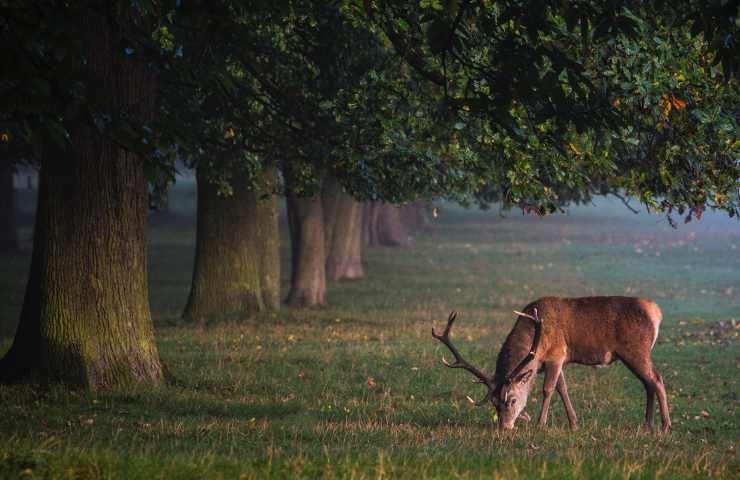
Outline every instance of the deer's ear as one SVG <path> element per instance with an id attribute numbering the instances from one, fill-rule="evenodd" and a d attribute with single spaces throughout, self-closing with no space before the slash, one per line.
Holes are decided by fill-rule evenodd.
<path id="1" fill-rule="evenodd" d="M 529 380 L 529 379 L 533 373 L 533 369 L 530 369 L 516 377 L 515 382 L 518 383 L 523 383 Z"/>

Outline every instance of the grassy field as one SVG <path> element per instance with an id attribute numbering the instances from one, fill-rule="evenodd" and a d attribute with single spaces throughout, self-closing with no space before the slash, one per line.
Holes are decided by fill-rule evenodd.
<path id="1" fill-rule="evenodd" d="M 582 208 L 544 219 L 443 207 L 441 218 L 408 249 L 371 249 L 366 256 L 366 279 L 330 285 L 327 308 L 280 313 L 199 328 L 180 324 L 179 317 L 188 293 L 194 244 L 193 193 L 180 187 L 171 214 L 152 217 L 150 278 L 151 300 L 161 356 L 177 380 L 158 390 L 96 394 L 50 389 L 41 391 L 26 386 L 0 387 L 0 477 L 131 478 L 619 478 L 739 477 L 740 422 L 738 408 L 740 349 L 740 223 L 712 216 L 673 230 L 659 218 L 631 214 L 623 206 L 601 201 L 598 208 Z M 645 400 L 643 386 L 620 364 L 598 370 L 575 365 L 568 368 L 570 391 L 582 428 L 571 434 L 560 401 L 554 401 L 548 428 L 540 430 L 522 423 L 514 433 L 500 433 L 493 426 L 490 409 L 470 407 L 464 396 L 484 393 L 466 372 L 447 370 L 438 363 L 445 349 L 430 337 L 431 325 L 443 326 L 450 309 L 460 311 L 453 337 L 467 359 L 492 370 L 497 351 L 514 320 L 513 310 L 542 295 L 633 294 L 656 299 L 666 315 L 652 356 L 665 379 L 674 430 L 667 435 L 640 432 Z M 20 308 L 29 256 L 0 256 L 0 353 L 8 347 Z M 541 395 L 539 387 L 526 410 L 535 415 Z M 30 217 L 26 211 L 21 238 L 28 239 Z"/>

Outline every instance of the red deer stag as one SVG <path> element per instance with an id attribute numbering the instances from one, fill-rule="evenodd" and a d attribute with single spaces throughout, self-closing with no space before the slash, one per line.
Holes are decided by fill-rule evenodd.
<path id="1" fill-rule="evenodd" d="M 510 429 L 524 409 L 537 372 L 544 371 L 543 400 L 538 422 L 539 427 L 545 425 L 553 392 L 557 390 L 563 402 L 572 429 L 577 429 L 577 418 L 569 398 L 562 365 L 569 363 L 597 366 L 606 366 L 619 358 L 642 382 L 648 395 L 645 417 L 646 428 L 652 429 L 656 393 L 658 397 L 664 433 L 670 429 L 669 411 L 663 380 L 651 360 L 651 351 L 656 341 L 662 314 L 657 304 L 651 300 L 628 297 L 595 297 L 573 298 L 545 297 L 526 305 L 523 312 L 514 311 L 518 316 L 516 323 L 503 344 L 497 359 L 495 375 L 491 376 L 465 361 L 448 337 L 456 316 L 456 312 L 451 312 L 446 328 L 441 335 L 432 330 L 432 335 L 446 345 L 455 357 L 454 363 L 442 362 L 450 368 L 462 368 L 472 373 L 489 391 L 477 405 L 490 401 L 498 411 L 499 428 Z"/>

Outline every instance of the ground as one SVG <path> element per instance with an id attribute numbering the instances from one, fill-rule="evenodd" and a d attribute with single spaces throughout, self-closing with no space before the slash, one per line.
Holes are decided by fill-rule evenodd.
<path id="1" fill-rule="evenodd" d="M 194 247 L 193 191 L 186 184 L 174 192 L 170 214 L 152 215 L 150 280 L 151 300 L 161 355 L 173 378 L 173 384 L 157 390 L 95 394 L 26 386 L 0 387 L 0 478 L 39 477 L 123 478 L 473 478 L 619 478 L 736 477 L 740 471 L 738 397 L 740 350 L 740 223 L 713 215 L 674 230 L 658 217 L 631 214 L 622 204 L 599 200 L 598 205 L 543 219 L 512 213 L 469 211 L 446 205 L 430 230 L 419 235 L 415 248 L 375 248 L 366 253 L 366 279 L 330 284 L 327 309 L 291 311 L 200 327 L 182 325 L 179 317 L 188 295 Z M 598 370 L 577 365 L 566 368 L 571 395 L 582 429 L 570 433 L 561 403 L 554 401 L 547 429 L 522 424 L 511 434 L 496 431 L 488 408 L 469 406 L 465 396 L 481 397 L 485 391 L 464 371 L 444 369 L 439 360 L 447 350 L 429 335 L 432 325 L 442 328 L 451 309 L 460 312 L 452 337 L 468 360 L 492 371 L 497 350 L 514 322 L 513 311 L 542 295 L 634 295 L 656 299 L 665 315 L 653 357 L 665 380 L 674 428 L 668 435 L 641 432 L 645 396 L 641 383 L 621 364 Z M 30 246 L 29 192 L 22 192 L 24 254 L 0 256 L 0 354 L 9 347 L 22 300 Z M 527 412 L 538 412 L 540 378 Z"/>

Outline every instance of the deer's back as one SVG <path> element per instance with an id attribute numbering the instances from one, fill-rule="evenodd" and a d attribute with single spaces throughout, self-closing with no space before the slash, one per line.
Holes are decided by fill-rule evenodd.
<path id="1" fill-rule="evenodd" d="M 543 322 L 542 357 L 557 358 L 565 357 L 565 361 L 594 365 L 608 364 L 618 356 L 638 351 L 649 353 L 657 338 L 659 326 L 663 316 L 656 303 L 651 300 L 633 297 L 607 296 L 574 298 L 562 297 L 544 297 L 528 305 L 524 311 L 530 311 L 536 307 Z"/>

